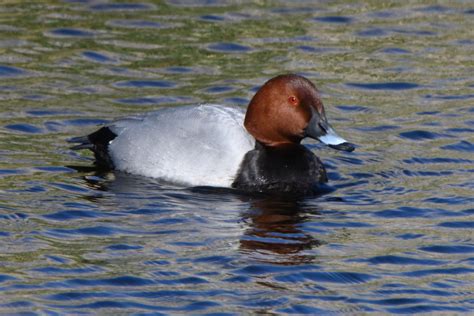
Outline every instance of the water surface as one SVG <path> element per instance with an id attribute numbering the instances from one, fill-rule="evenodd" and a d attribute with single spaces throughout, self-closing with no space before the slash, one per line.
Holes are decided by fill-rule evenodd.
<path id="1" fill-rule="evenodd" d="M 45 1 L 33 4 L 10 0 L 0 8 L 0 313 L 45 314 L 227 314 L 256 313 L 297 314 L 429 313 L 468 314 L 474 309 L 474 147 L 473 6 L 468 2 L 441 6 L 392 4 L 370 1 L 363 4 L 292 2 L 171 1 L 148 2 Z M 301 73 L 316 83 L 322 93 L 328 116 L 341 135 L 359 145 L 353 153 L 337 152 L 310 141 L 306 143 L 327 164 L 332 191 L 321 196 L 295 200 L 243 195 L 227 190 L 182 187 L 120 173 L 96 173 L 89 152 L 71 152 L 65 139 L 94 131 L 99 125 L 121 116 L 163 107 L 208 102 L 246 106 L 253 93 L 271 76 L 289 72 Z"/>

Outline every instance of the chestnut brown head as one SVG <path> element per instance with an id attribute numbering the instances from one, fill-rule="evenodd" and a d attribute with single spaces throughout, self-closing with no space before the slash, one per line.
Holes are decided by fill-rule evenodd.
<path id="1" fill-rule="evenodd" d="M 350 151 L 354 149 L 344 140 L 336 135 L 327 121 L 323 105 L 318 91 L 313 83 L 304 77 L 293 74 L 276 76 L 266 82 L 257 92 L 250 102 L 247 111 L 244 124 L 249 133 L 258 141 L 267 146 L 275 146 L 299 143 L 305 137 L 310 137 L 322 141 L 335 148 Z M 324 138 L 328 139 L 329 134 L 334 134 L 328 143 L 321 139 Z M 346 143 L 345 147 L 340 147 L 342 143 Z"/>

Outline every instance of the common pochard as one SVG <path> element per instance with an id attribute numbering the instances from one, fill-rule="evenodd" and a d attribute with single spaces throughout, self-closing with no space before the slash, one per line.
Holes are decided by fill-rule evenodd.
<path id="1" fill-rule="evenodd" d="M 87 136 L 74 138 L 69 141 L 77 144 L 73 149 L 89 149 L 94 152 L 96 163 L 100 168 L 113 169 L 133 174 L 157 178 L 190 186 L 208 186 L 229 187 L 252 192 L 309 194 L 317 192 L 319 184 L 327 182 L 327 175 L 323 164 L 315 154 L 300 143 L 303 138 L 308 137 L 316 139 L 338 150 L 352 151 L 355 147 L 336 134 L 328 122 L 320 96 L 314 84 L 304 77 L 293 74 L 276 76 L 266 82 L 257 92 L 250 102 L 245 115 L 242 108 L 209 104 L 191 106 L 169 107 L 112 122 Z"/>

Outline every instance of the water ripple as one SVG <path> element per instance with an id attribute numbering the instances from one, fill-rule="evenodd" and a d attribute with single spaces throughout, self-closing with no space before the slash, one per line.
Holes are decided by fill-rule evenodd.
<path id="1" fill-rule="evenodd" d="M 65 281 L 73 287 L 92 286 L 119 286 L 134 287 L 150 285 L 154 283 L 154 282 L 148 279 L 132 276 L 122 276 L 118 277 L 105 279 L 73 279 Z"/>
<path id="2" fill-rule="evenodd" d="M 346 24 L 352 23 L 355 20 L 351 17 L 345 16 L 323 16 L 319 17 L 316 17 L 312 19 L 314 21 L 327 23 Z"/>
<path id="3" fill-rule="evenodd" d="M 155 6 L 151 4 L 145 3 L 101 3 L 99 4 L 95 4 L 88 7 L 92 10 L 97 11 L 127 11 L 148 10 L 154 10 Z"/>
<path id="4" fill-rule="evenodd" d="M 111 20 L 106 23 L 106 25 L 114 27 L 130 28 L 137 29 L 160 29 L 165 28 L 172 27 L 172 25 L 163 23 L 161 22 L 142 20 Z"/>
<path id="5" fill-rule="evenodd" d="M 389 308 L 388 311 L 392 313 L 401 314 L 427 313 L 446 312 L 458 312 L 462 313 L 464 312 L 468 312 L 468 309 L 461 308 L 448 306 L 438 305 L 434 305 L 430 304 L 424 305 L 420 304 L 420 305 L 413 306 L 401 308 Z"/>
<path id="6" fill-rule="evenodd" d="M 355 284 L 368 282 L 377 278 L 374 276 L 369 274 L 350 272 L 303 272 L 299 273 L 292 273 L 284 275 L 278 276 L 274 279 L 281 282 L 298 283 L 311 281 L 315 282 L 330 283 Z"/>
<path id="7" fill-rule="evenodd" d="M 410 164 L 463 164 L 470 164 L 474 162 L 473 160 L 467 159 L 456 158 L 446 157 L 424 158 L 425 157 L 412 157 L 414 158 L 404 159 L 403 162 Z"/>
<path id="8" fill-rule="evenodd" d="M 30 124 L 24 123 L 20 124 L 10 124 L 5 126 L 7 129 L 18 132 L 34 134 L 39 134 L 43 132 L 44 131 L 40 128 Z"/>
<path id="9" fill-rule="evenodd" d="M 15 77 L 24 76 L 28 74 L 26 71 L 20 68 L 9 66 L 0 65 L 0 77 Z"/>
<path id="10" fill-rule="evenodd" d="M 182 97 L 164 96 L 162 97 L 143 97 L 131 98 L 119 99 L 115 102 L 120 103 L 132 105 L 159 105 L 163 104 L 184 103 L 191 103 L 192 99 L 186 97 Z"/>
<path id="11" fill-rule="evenodd" d="M 474 227 L 474 221 L 452 221 L 450 222 L 445 222 L 438 224 L 438 226 L 443 227 L 461 229 L 473 229 Z"/>
<path id="12" fill-rule="evenodd" d="M 413 130 L 415 131 L 403 132 L 398 134 L 403 138 L 416 141 L 421 140 L 429 140 L 446 137 L 446 136 L 441 134 L 423 130 Z"/>
<path id="13" fill-rule="evenodd" d="M 422 277 L 436 275 L 440 275 L 438 274 L 445 275 L 451 275 L 466 274 L 468 275 L 473 273 L 474 269 L 467 268 L 461 267 L 457 267 L 455 268 L 451 268 L 433 269 L 419 270 L 406 272 L 402 273 L 404 276 L 415 277 Z"/>
<path id="14" fill-rule="evenodd" d="M 367 260 L 372 264 L 383 264 L 404 265 L 438 265 L 445 264 L 445 262 L 438 260 L 422 259 L 412 258 L 404 256 L 387 255 L 381 256 L 373 257 Z"/>
<path id="15" fill-rule="evenodd" d="M 466 152 L 474 152 L 474 144 L 473 144 L 468 141 L 461 141 L 459 142 L 454 144 L 443 146 L 442 145 L 441 149 L 457 151 Z"/>
<path id="16" fill-rule="evenodd" d="M 450 254 L 472 253 L 474 253 L 474 245 L 435 245 L 431 246 L 421 247 L 420 250 L 437 253 Z"/>
<path id="17" fill-rule="evenodd" d="M 53 30 L 48 33 L 52 35 L 52 36 L 59 37 L 73 37 L 71 38 L 78 37 L 92 37 L 96 34 L 93 31 L 84 29 L 74 28 L 59 28 Z"/>
<path id="18" fill-rule="evenodd" d="M 87 51 L 82 54 L 88 60 L 100 63 L 117 63 L 117 60 L 114 58 L 110 57 L 106 54 L 92 51 Z"/>
<path id="19" fill-rule="evenodd" d="M 176 83 L 170 81 L 162 80 L 130 80 L 128 81 L 123 81 L 115 83 L 114 86 L 118 87 L 133 88 L 172 88 L 176 87 Z"/>
<path id="20" fill-rule="evenodd" d="M 346 83 L 347 86 L 361 89 L 374 90 L 407 90 L 417 88 L 421 86 L 417 84 L 409 82 L 396 82 L 374 83 L 357 83 L 351 82 L 353 83 Z"/>
<path id="21" fill-rule="evenodd" d="M 252 51 L 251 47 L 235 43 L 225 42 L 221 43 L 216 43 L 208 45 L 207 49 L 211 51 L 219 52 L 224 53 L 246 53 Z"/>

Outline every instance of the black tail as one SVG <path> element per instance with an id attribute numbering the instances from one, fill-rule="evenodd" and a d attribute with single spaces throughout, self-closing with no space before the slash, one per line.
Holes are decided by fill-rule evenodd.
<path id="1" fill-rule="evenodd" d="M 117 137 L 117 135 L 111 131 L 109 127 L 106 126 L 101 128 L 95 132 L 88 135 L 87 136 L 75 137 L 68 140 L 69 143 L 78 143 L 78 145 L 72 146 L 71 149 L 74 150 L 88 149 L 93 152 L 96 160 L 96 164 L 100 167 L 109 169 L 113 169 L 114 165 L 112 160 L 108 152 L 108 148 L 110 141 Z"/>

